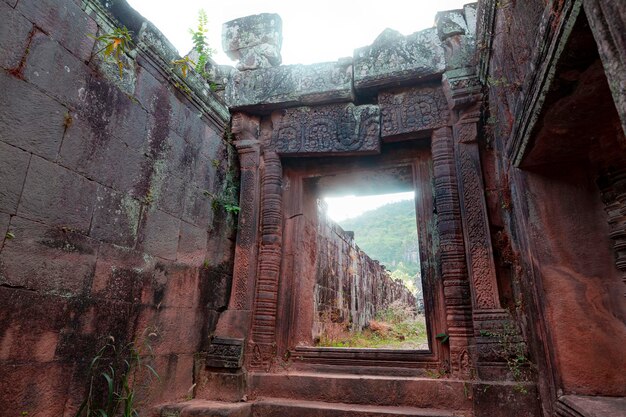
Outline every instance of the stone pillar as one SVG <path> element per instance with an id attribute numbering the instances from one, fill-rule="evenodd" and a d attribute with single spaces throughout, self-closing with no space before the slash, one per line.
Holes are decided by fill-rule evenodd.
<path id="1" fill-rule="evenodd" d="M 473 31 L 458 11 L 442 12 L 437 17 L 438 32 L 446 53 L 446 70 L 442 82 L 449 108 L 452 112 L 454 151 L 462 219 L 466 261 L 471 293 L 474 334 L 474 347 L 473 351 L 477 376 L 482 379 L 499 379 L 508 377 L 507 359 L 510 351 L 519 352 L 507 345 L 521 343 L 518 330 L 512 321 L 509 312 L 501 307 L 495 268 L 478 142 L 478 126 L 482 96 L 481 91 L 482 87 L 472 67 Z"/>
<path id="2" fill-rule="evenodd" d="M 432 135 L 432 152 L 435 194 L 441 265 L 441 271 L 443 284 L 450 352 L 450 370 L 453 376 L 461 378 L 468 378 L 471 374 L 471 359 L 469 348 L 473 336 L 471 299 L 465 257 L 465 250 L 461 217 L 461 211 L 457 186 L 457 178 L 454 157 L 454 147 L 451 127 L 444 127 L 434 131 Z"/>
<path id="3" fill-rule="evenodd" d="M 276 153 L 266 149 L 262 154 L 261 217 L 261 232 L 259 250 L 258 275 L 254 301 L 254 311 L 252 319 L 252 328 L 247 353 L 248 358 L 247 362 L 250 369 L 268 369 L 271 365 L 276 352 L 276 320 L 282 247 L 282 167 L 280 159 Z"/>
<path id="4" fill-rule="evenodd" d="M 231 293 L 227 310 L 221 313 L 215 332 L 203 361 L 198 362 L 197 366 L 205 366 L 207 370 L 197 369 L 196 373 L 202 393 L 202 398 L 226 401 L 240 401 L 245 397 L 246 383 L 246 375 L 242 367 L 244 363 L 244 348 L 250 337 L 249 333 L 252 325 L 252 311 L 254 306 L 255 284 L 257 273 L 257 250 L 259 215 L 258 211 L 261 189 L 261 179 L 259 173 L 261 158 L 259 135 L 259 118 L 236 112 L 232 117 L 232 132 L 234 136 L 234 144 L 238 152 L 240 165 L 240 193 L 237 240 L 236 245 Z"/>
<path id="5" fill-rule="evenodd" d="M 240 211 L 238 217 L 238 229 L 234 265 L 232 286 L 228 309 L 221 314 L 216 330 L 216 335 L 221 338 L 243 340 L 247 339 L 251 321 L 251 314 L 253 306 L 257 259 L 258 217 L 257 209 L 260 196 L 260 181 L 259 168 L 260 164 L 259 119 L 242 113 L 235 113 L 232 118 L 232 132 L 235 138 L 234 143 L 239 155 L 241 173 L 240 178 Z"/>
<path id="6" fill-rule="evenodd" d="M 471 289 L 474 332 L 474 348 L 477 376 L 482 379 L 501 379 L 510 377 L 507 362 L 511 354 L 526 350 L 522 347 L 518 347 L 522 340 L 509 312 L 501 307 L 486 204 L 485 193 L 478 143 L 478 123 L 480 116 L 480 83 L 470 70 L 451 70 L 444 75 L 444 89 L 455 118 L 453 127 L 454 147 L 466 253 L 466 259 Z"/>

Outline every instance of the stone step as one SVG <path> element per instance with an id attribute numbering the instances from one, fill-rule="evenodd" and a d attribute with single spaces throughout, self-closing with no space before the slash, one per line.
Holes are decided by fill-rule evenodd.
<path id="1" fill-rule="evenodd" d="M 253 373 L 248 374 L 248 390 L 250 399 L 275 398 L 282 398 L 295 400 L 385 406 L 399 406 L 421 408 L 465 411 L 473 409 L 469 393 L 471 388 L 466 381 L 450 379 L 436 379 L 416 377 L 398 377 L 363 375 L 306 373 L 302 372 L 292 372 L 285 374 Z"/>
<path id="2" fill-rule="evenodd" d="M 560 397 L 556 405 L 556 415 L 559 417 L 626 417 L 626 397 L 612 397 L 590 396 L 567 395 Z"/>
<path id="3" fill-rule="evenodd" d="M 467 417 L 469 413 L 430 409 L 422 409 L 410 407 L 379 406 L 295 400 L 279 398 L 266 398 L 255 402 L 239 403 L 229 403 L 213 401 L 193 400 L 181 403 L 162 406 L 157 409 L 156 416 L 161 417 L 391 417 L 395 416 L 418 417 Z"/>
<path id="4" fill-rule="evenodd" d="M 252 403 L 231 403 L 214 401 L 198 400 L 192 400 L 190 401 L 156 407 L 155 417 L 246 417 L 252 417 Z"/>
<path id="5" fill-rule="evenodd" d="M 462 416 L 465 414 L 458 412 L 456 413 L 448 411 L 429 409 L 421 409 L 409 407 L 376 406 L 339 403 L 330 403 L 322 402 L 268 398 L 254 402 L 253 409 L 253 417 L 391 417 L 396 416 L 419 417 L 445 417 Z"/>

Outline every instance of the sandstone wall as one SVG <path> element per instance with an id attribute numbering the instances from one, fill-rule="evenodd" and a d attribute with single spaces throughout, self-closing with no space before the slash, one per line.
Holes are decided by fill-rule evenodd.
<path id="1" fill-rule="evenodd" d="M 537 362 L 541 392 L 548 415 L 551 411 L 549 402 L 562 392 L 589 395 L 625 395 L 624 373 L 615 370 L 625 367 L 623 348 L 626 338 L 626 312 L 623 295 L 624 286 L 616 266 L 604 200 L 608 201 L 599 186 L 603 176 L 626 164 L 626 144 L 618 115 L 624 111 L 616 97 L 620 83 L 611 81 L 619 64 L 607 51 L 611 29 L 620 34 L 624 29 L 602 27 L 598 16 L 604 11 L 608 24 L 624 14 L 624 7 L 604 0 L 579 2 L 501 1 L 493 9 L 493 28 L 483 19 L 482 33 L 493 33 L 492 46 L 482 51 L 482 77 L 488 88 L 488 114 L 485 121 L 484 173 L 503 303 L 518 317 L 530 339 L 531 355 Z M 522 294 L 523 302 L 513 303 L 514 293 Z M 481 4 L 484 13 L 494 2 L 486 1 Z"/>
<path id="2" fill-rule="evenodd" d="M 92 36 L 110 31 L 115 22 L 97 2 L 66 0 L 1 0 L 0 5 L 0 405 L 1 415 L 71 416 L 85 393 L 88 363 L 109 334 L 119 346 L 140 336 L 147 328 L 158 334 L 150 340 L 156 357 L 153 363 L 162 378 L 150 394 L 154 402 L 186 398 L 192 386 L 194 353 L 202 349 L 229 297 L 234 219 L 211 200 L 237 177 L 233 156 L 223 134 L 229 117 L 226 108 L 195 73 L 185 78 L 171 72 L 168 64 L 177 54 L 164 37 L 123 3 L 115 2 L 112 11 L 134 34 L 134 48 L 125 59 L 124 75 L 120 80 L 115 63 L 104 63 Z"/>
<path id="3" fill-rule="evenodd" d="M 318 215 L 318 222 L 315 297 L 315 305 L 313 337 L 317 338 L 322 331 L 325 322 L 343 323 L 352 330 L 361 330 L 381 311 L 394 301 L 398 300 L 411 306 L 416 306 L 416 299 L 404 285 L 391 279 L 389 274 L 379 262 L 372 259 L 356 245 L 352 234 L 345 231 L 328 217 L 324 209 L 320 208 Z"/>

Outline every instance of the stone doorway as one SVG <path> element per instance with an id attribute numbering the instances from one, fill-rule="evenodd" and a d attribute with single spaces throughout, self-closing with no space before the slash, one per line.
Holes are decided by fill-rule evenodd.
<path id="1" fill-rule="evenodd" d="M 329 279 L 321 276 L 325 273 L 322 266 L 333 253 L 328 253 L 328 246 L 319 246 L 319 236 L 324 235 L 325 219 L 319 219 L 317 205 L 321 196 L 330 193 L 336 195 L 349 190 L 366 194 L 370 194 L 386 190 L 415 192 L 420 263 L 423 268 L 420 273 L 425 296 L 426 329 L 436 328 L 434 311 L 437 307 L 435 273 L 432 269 L 433 261 L 433 197 L 431 161 L 428 140 L 422 139 L 399 143 L 384 145 L 380 155 L 353 157 L 284 159 L 285 196 L 284 205 L 285 242 L 284 255 L 289 261 L 283 263 L 280 296 L 283 300 L 277 322 L 277 328 L 284 328 L 282 335 L 283 342 L 278 345 L 287 355 L 314 362 L 324 363 L 330 355 L 336 360 L 338 354 L 345 358 L 356 355 L 363 359 L 385 352 L 396 358 L 410 358 L 411 363 L 421 355 L 433 355 L 427 345 L 417 349 L 421 352 L 417 355 L 414 349 L 371 349 L 315 346 L 315 328 L 319 325 L 320 317 L 317 313 L 320 281 Z M 373 314 L 364 307 L 359 307 L 357 303 L 372 303 L 376 296 L 393 298 L 401 295 L 387 296 L 381 292 L 394 291 L 386 286 L 382 274 L 371 278 L 369 285 L 371 294 L 361 294 L 369 291 L 355 288 L 349 308 L 358 311 L 357 318 L 364 322 L 359 324 L 365 327 Z M 371 274 L 383 269 L 373 262 L 369 266 Z M 330 265 L 331 269 L 342 268 L 342 265 Z M 415 298 L 410 302 L 415 309 Z M 346 287 L 346 292 L 350 294 L 351 289 Z M 379 306 L 386 302 L 381 300 Z M 429 337 L 432 341 L 432 330 Z"/>

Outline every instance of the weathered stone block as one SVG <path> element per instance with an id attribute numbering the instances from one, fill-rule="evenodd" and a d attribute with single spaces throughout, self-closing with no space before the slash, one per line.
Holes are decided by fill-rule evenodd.
<path id="1" fill-rule="evenodd" d="M 92 283 L 91 292 L 92 297 L 131 302 L 142 302 L 142 292 L 144 284 L 148 285 L 154 266 L 154 259 L 142 253 L 129 249 L 107 244 L 101 244 L 98 253 L 94 278 Z M 146 301 L 150 303 L 151 299 Z"/>
<path id="2" fill-rule="evenodd" d="M 78 58 L 83 61 L 87 61 L 90 57 L 95 40 L 87 35 L 95 35 L 97 30 L 97 24 L 91 17 L 87 15 L 75 1 L 71 0 L 20 0 L 16 9 L 37 26 L 47 33 Z"/>
<path id="3" fill-rule="evenodd" d="M 388 91 L 380 93 L 378 98 L 381 114 L 381 136 L 385 138 L 427 130 L 447 125 L 449 123 L 450 113 L 445 96 L 441 88 L 428 87 L 396 91 Z"/>
<path id="4" fill-rule="evenodd" d="M 201 189 L 192 184 L 188 185 L 185 201 L 185 205 L 182 219 L 187 222 L 202 228 L 208 229 L 214 217 L 213 200 L 211 196 L 206 194 L 206 190 Z M 221 206 L 215 209 L 224 210 Z"/>
<path id="5" fill-rule="evenodd" d="M 30 158 L 30 154 L 6 143 L 0 141 L 0 212 L 15 214 L 26 175 Z"/>
<path id="6" fill-rule="evenodd" d="M 148 253 L 166 259 L 175 260 L 179 238 L 180 220 L 160 210 L 151 209 L 144 214 L 145 220 L 142 219 L 139 241 L 139 248 Z"/>
<path id="7" fill-rule="evenodd" d="M 350 61 L 333 62 L 308 65 L 292 65 L 248 71 L 236 72 L 226 87 L 225 100 L 230 109 L 273 109 L 301 105 L 353 101 L 352 84 L 352 67 Z"/>
<path id="8" fill-rule="evenodd" d="M 134 94 L 135 98 L 139 101 L 144 108 L 150 112 L 154 111 L 157 94 L 162 91 L 165 87 L 162 80 L 160 81 L 155 78 L 150 72 L 140 65 L 137 70 L 137 81 Z"/>
<path id="9" fill-rule="evenodd" d="M 228 305 L 232 281 L 232 271 L 226 262 L 218 265 L 204 265 L 200 272 L 200 279 L 202 291 L 202 305 L 210 310 L 217 311 L 223 311 Z"/>
<path id="10" fill-rule="evenodd" d="M 38 157 L 32 156 L 18 211 L 18 215 L 52 225 L 67 227 L 81 231 L 88 232 L 94 207 L 96 187 L 95 183 L 73 172 Z"/>
<path id="11" fill-rule="evenodd" d="M 160 303 L 162 307 L 189 308 L 193 308 L 198 306 L 199 298 L 199 268 L 177 263 L 167 266 L 164 270 L 166 280 L 163 291 L 163 297 Z"/>
<path id="12" fill-rule="evenodd" d="M 17 68 L 27 48 L 33 26 L 29 21 L 5 3 L 0 3 L 0 21 L 2 21 L 0 28 L 0 67 L 7 69 L 12 69 Z"/>
<path id="13" fill-rule="evenodd" d="M 181 222 L 180 237 L 177 256 L 177 261 L 186 264 L 196 266 L 201 266 L 203 263 L 206 256 L 207 249 L 208 233 L 206 228 L 200 228 L 189 224 L 185 222 Z"/>
<path id="14" fill-rule="evenodd" d="M 137 321 L 137 329 L 154 328 L 158 329 L 158 336 L 152 340 L 152 346 L 156 355 L 176 354 L 187 353 L 192 354 L 196 352 L 200 342 L 201 335 L 198 326 L 194 326 L 193 323 L 201 324 L 202 318 L 200 314 L 201 310 L 193 308 L 178 308 L 168 307 L 159 309 L 147 306 L 142 308 Z M 181 325 L 181 323 L 186 323 L 189 325 Z"/>
<path id="15" fill-rule="evenodd" d="M 65 228 L 51 227 L 18 217 L 14 217 L 11 224 L 11 231 L 15 234 L 14 238 L 6 241 L 0 256 L 0 282 L 13 286 L 18 286 L 39 291 L 66 296 L 70 295 L 74 296 L 86 293 L 91 283 L 96 262 L 97 242 L 85 236 Z"/>
<path id="16" fill-rule="evenodd" d="M 440 39 L 444 40 L 449 37 L 457 35 L 465 35 L 468 31 L 464 16 L 463 10 L 459 9 L 460 10 L 450 10 L 437 13 L 435 20 L 437 29 L 437 33 Z"/>
<path id="17" fill-rule="evenodd" d="M 158 185 L 156 195 L 155 203 L 157 208 L 173 216 L 180 218 L 183 214 L 185 199 L 187 192 L 189 178 L 183 178 L 171 175 L 166 175 Z"/>
<path id="18" fill-rule="evenodd" d="M 477 3 L 465 4 L 463 9 L 465 20 L 467 26 L 467 30 L 466 34 L 470 36 L 475 36 L 477 27 Z"/>
<path id="19" fill-rule="evenodd" d="M 9 229 L 10 221 L 11 217 L 9 214 L 0 212 L 0 239 L 4 240 Z"/>
<path id="20" fill-rule="evenodd" d="M 142 387 L 138 387 L 136 393 L 142 404 L 155 404 L 165 402 L 179 402 L 188 400 L 193 390 L 194 384 L 193 375 L 194 355 L 190 354 L 170 354 L 157 356 L 152 365 L 160 377 L 160 381 L 156 381 L 150 371 L 145 368 L 139 372 L 137 376 L 138 380 L 145 381 L 154 380 L 153 384 L 146 384 Z"/>
<path id="21" fill-rule="evenodd" d="M 0 120 L 0 140 L 49 159 L 54 159 L 57 154 L 64 130 L 64 116 L 67 110 L 62 105 L 45 95 L 29 84 L 0 72 Z"/>
<path id="22" fill-rule="evenodd" d="M 380 113 L 378 107 L 372 105 L 356 106 L 350 103 L 346 105 L 331 105 L 315 107 L 303 107 L 274 112 L 272 116 L 272 123 L 273 127 L 270 147 L 280 154 L 287 155 L 327 154 L 350 152 L 355 153 L 380 153 Z"/>
<path id="23" fill-rule="evenodd" d="M 239 61 L 236 67 L 240 70 L 248 70 L 278 66 L 282 61 L 280 52 L 282 44 L 282 21 L 279 15 L 270 13 L 263 13 L 240 18 L 224 23 L 222 29 L 222 46 L 224 51 L 232 60 Z"/>
<path id="24" fill-rule="evenodd" d="M 111 133 L 103 126 L 94 123 L 91 119 L 85 120 L 82 115 L 72 114 L 72 123 L 66 132 L 60 152 L 60 160 L 63 165 L 103 184 L 123 192 L 130 192 L 142 178 L 142 167 L 151 166 L 151 161 L 146 157 L 141 149 L 136 149 L 129 146 L 121 139 Z M 126 134 L 123 130 L 118 132 L 131 140 L 132 136 Z M 145 136 L 141 136 L 139 140 L 145 140 Z"/>
<path id="25" fill-rule="evenodd" d="M 100 142 L 106 139 L 106 135 L 112 135 L 118 137 L 129 147 L 135 149 L 143 149 L 146 144 L 146 134 L 149 119 L 148 114 L 140 105 L 132 100 L 125 94 L 107 80 L 93 77 L 88 80 L 87 87 L 81 97 L 81 104 L 77 112 L 77 118 L 86 122 L 93 132 L 94 140 Z"/>
<path id="26" fill-rule="evenodd" d="M 445 70 L 444 49 L 437 35 L 435 28 L 420 31 L 405 37 L 398 32 L 387 29 L 378 37 L 372 45 L 357 49 L 354 53 L 354 86 L 357 91 L 361 91 L 376 88 L 414 83 L 420 80 L 438 77 Z"/>
<path id="27" fill-rule="evenodd" d="M 228 168 L 222 165 L 225 156 L 220 154 L 212 148 L 223 147 L 222 143 L 218 142 L 216 147 L 214 143 L 210 145 L 206 139 L 201 145 L 202 147 L 198 155 L 193 161 L 191 177 L 192 183 L 201 189 L 211 190 L 215 187 L 216 175 L 220 170 L 227 170 Z M 209 154 L 206 152 L 212 152 Z"/>
<path id="28" fill-rule="evenodd" d="M 0 292 L 0 304 L 4 307 L 0 313 L 0 321 L 2 329 L 0 339 L 0 360 L 13 360 L 43 362 L 53 361 L 55 355 L 56 343 L 58 339 L 58 334 L 63 325 L 66 318 L 67 304 L 66 300 L 62 297 L 50 295 L 42 295 L 35 292 L 1 287 Z M 28 331 L 24 331 L 23 324 L 28 321 Z"/>
<path id="29" fill-rule="evenodd" d="M 141 211 L 141 203 L 127 194 L 120 193 L 106 187 L 99 185 L 97 189 L 96 200 L 93 217 L 91 224 L 90 236 L 99 240 L 127 247 L 133 247 L 137 239 L 137 233 Z"/>
<path id="30" fill-rule="evenodd" d="M 10 399 L 10 404 L 19 412 L 28 410 L 29 415 L 34 415 L 42 417 L 57 417 L 63 415 L 65 402 L 58 399 L 65 397 L 71 378 L 72 365 L 57 362 L 28 364 L 8 363 L 4 362 L 0 366 L 0 390 L 5 398 Z"/>
<path id="31" fill-rule="evenodd" d="M 27 57 L 24 73 L 25 79 L 46 91 L 64 103 L 79 107 L 81 102 L 81 96 L 84 92 L 90 75 L 90 70 L 84 63 L 69 52 L 57 42 L 45 35 L 38 33 L 33 37 L 30 47 L 30 51 Z"/>

